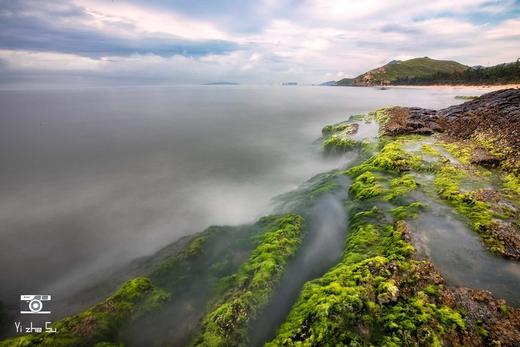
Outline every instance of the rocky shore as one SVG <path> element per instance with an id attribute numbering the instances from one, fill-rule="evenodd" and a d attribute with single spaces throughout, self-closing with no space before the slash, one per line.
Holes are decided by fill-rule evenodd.
<path id="1" fill-rule="evenodd" d="M 474 200 L 485 204 L 497 214 L 504 212 L 501 207 L 511 205 L 503 198 L 509 194 L 514 200 L 518 198 L 518 177 L 520 170 L 520 89 L 507 89 L 487 93 L 476 99 L 440 110 L 396 107 L 386 109 L 382 134 L 390 136 L 413 134 L 425 135 L 442 134 L 440 138 L 459 160 L 456 169 L 471 171 L 471 165 L 497 169 L 505 174 L 505 184 L 509 188 L 501 192 L 494 189 L 482 189 L 465 198 L 470 202 Z M 516 224 L 519 211 L 513 206 L 506 213 L 513 217 L 505 220 L 496 219 L 492 222 L 479 226 L 479 232 L 486 238 L 500 243 L 501 255 L 520 260 L 520 233 Z"/>
<path id="2" fill-rule="evenodd" d="M 490 93 L 471 101 L 440 110 L 393 107 L 362 115 L 351 116 L 343 122 L 323 127 L 322 148 L 325 155 L 357 154 L 356 160 L 341 169 L 323 173 L 310 179 L 300 188 L 281 197 L 281 206 L 275 215 L 266 216 L 251 225 L 211 227 L 200 233 L 178 241 L 177 247 L 168 246 L 155 261 L 135 273 L 114 293 L 87 310 L 53 323 L 58 332 L 20 336 L 0 342 L 0 346 L 91 346 L 158 345 L 251 346 L 251 328 L 280 289 L 281 278 L 291 274 L 291 263 L 303 250 L 312 250 L 313 218 L 323 200 L 334 199 L 345 217 L 341 217 L 345 234 L 343 253 L 333 265 L 298 287 L 294 297 L 286 297 L 292 307 L 278 313 L 281 323 L 262 341 L 267 346 L 511 346 L 520 346 L 520 299 L 517 295 L 520 289 L 520 211 L 519 148 L 520 90 L 509 89 Z M 440 218 L 432 206 L 442 206 L 458 223 L 435 225 L 442 233 L 429 235 L 420 217 L 426 217 L 434 225 Z M 482 265 L 495 266 L 492 271 L 503 273 L 504 284 L 489 281 L 490 274 L 474 271 Z M 449 274 L 467 272 L 482 277 L 476 282 L 455 281 Z M 443 236 L 446 243 L 436 249 L 429 239 Z M 451 259 L 447 264 L 435 262 L 435 252 Z M 456 227 L 468 238 L 452 238 Z M 474 246 L 455 244 L 461 240 L 475 240 Z M 480 263 L 468 265 L 464 258 L 479 259 Z M 365 129 L 373 129 L 374 134 L 361 137 Z M 475 252 L 481 252 L 481 258 L 472 258 Z M 483 290 L 485 283 L 494 290 Z"/>
<path id="3" fill-rule="evenodd" d="M 473 141 L 475 146 L 472 161 L 477 164 L 492 166 L 504 165 L 506 169 L 518 174 L 520 169 L 520 122 L 520 89 L 506 89 L 487 93 L 476 99 L 440 110 L 435 110 L 419 108 L 411 108 L 395 107 L 387 110 L 388 118 L 383 128 L 383 134 L 391 136 L 406 134 L 413 134 L 430 135 L 436 132 L 443 132 L 454 140 Z"/>

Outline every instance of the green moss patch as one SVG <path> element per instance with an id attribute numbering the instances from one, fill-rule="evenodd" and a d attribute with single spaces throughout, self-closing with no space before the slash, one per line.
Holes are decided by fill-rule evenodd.
<path id="1" fill-rule="evenodd" d="M 235 346 L 247 344 L 247 331 L 248 323 L 255 317 L 258 310 L 267 304 L 275 284 L 282 274 L 289 258 L 295 253 L 301 242 L 303 234 L 303 218 L 297 215 L 285 215 L 276 220 L 269 231 L 264 234 L 259 244 L 252 253 L 248 261 L 244 263 L 233 277 L 228 291 L 223 295 L 223 299 L 216 304 L 214 309 L 204 318 L 201 330 L 195 344 L 199 346 Z"/>
<path id="2" fill-rule="evenodd" d="M 327 125 L 322 129 L 322 135 L 326 136 L 332 134 L 340 132 L 348 132 L 348 133 L 352 132 L 355 128 L 353 124 L 349 124 L 345 122 L 340 123 Z"/>
<path id="3" fill-rule="evenodd" d="M 404 239 L 408 231 L 403 220 L 415 217 L 424 207 L 422 203 L 410 200 L 409 193 L 418 188 L 413 176 L 407 173 L 408 169 L 421 166 L 420 159 L 406 153 L 401 149 L 400 142 L 396 140 L 385 145 L 380 152 L 359 165 L 344 172 L 354 178 L 350 191 L 352 202 L 350 223 L 344 256 L 340 263 L 320 278 L 306 284 L 286 321 L 280 328 L 276 337 L 267 346 L 324 346 L 347 345 L 385 345 L 390 346 L 413 345 L 435 345 L 451 332 L 465 330 L 465 324 L 460 313 L 438 302 L 434 283 L 419 274 L 430 263 L 413 260 L 414 247 Z M 372 205 L 385 202 L 381 208 Z"/>
<path id="4" fill-rule="evenodd" d="M 513 201 L 516 201 L 519 205 L 520 203 L 520 178 L 514 174 L 510 173 L 511 174 L 504 175 L 503 178 L 503 184 L 502 189 L 506 196 Z"/>
<path id="5" fill-rule="evenodd" d="M 483 201 L 479 200 L 474 192 L 463 192 L 460 188 L 461 182 L 467 177 L 467 173 L 462 169 L 452 165 L 447 164 L 442 167 L 437 174 L 434 180 L 435 187 L 440 197 L 456 208 L 459 213 L 467 218 L 472 229 L 480 234 L 484 242 L 491 251 L 501 254 L 505 253 L 505 244 L 492 233 L 490 231 L 494 224 L 494 218 L 498 217 L 489 204 Z"/>
<path id="6" fill-rule="evenodd" d="M 397 173 L 412 170 L 422 170 L 423 164 L 420 156 L 408 153 L 402 147 L 402 141 L 398 140 L 389 142 L 376 154 L 362 164 L 349 169 L 346 173 L 350 175 L 357 175 L 367 171 L 387 171 Z"/>
<path id="7" fill-rule="evenodd" d="M 332 135 L 328 137 L 323 141 L 323 148 L 325 153 L 344 152 L 354 149 L 356 146 L 357 142 L 353 140 L 340 135 Z"/>
<path id="8" fill-rule="evenodd" d="M 266 346 L 324 346 L 347 345 L 388 345 L 392 346 L 413 345 L 432 345 L 438 342 L 445 334 L 466 328 L 460 313 L 437 302 L 428 281 L 417 282 L 418 273 L 425 263 L 411 260 L 414 248 L 405 241 L 399 228 L 385 223 L 373 223 L 379 218 L 383 218 L 377 209 L 361 210 L 353 216 L 343 261 L 319 279 L 307 283 L 286 321 L 280 328 L 276 337 Z"/>

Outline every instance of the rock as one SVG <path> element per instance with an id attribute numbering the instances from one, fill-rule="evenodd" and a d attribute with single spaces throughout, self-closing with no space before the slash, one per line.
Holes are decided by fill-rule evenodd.
<path id="1" fill-rule="evenodd" d="M 400 107 L 391 108 L 386 110 L 388 119 L 382 128 L 383 134 L 391 136 L 409 134 L 431 135 L 437 132 L 444 132 L 448 136 L 455 139 L 476 141 L 485 144 L 485 148 L 496 148 L 501 158 L 491 154 L 482 147 L 473 154 L 472 161 L 477 164 L 488 166 L 497 166 L 503 160 L 511 172 L 520 174 L 520 122 L 520 89 L 506 89 L 488 93 L 470 101 L 439 110 L 424 109 L 415 107 L 404 108 Z"/>
<path id="2" fill-rule="evenodd" d="M 496 167 L 500 163 L 500 159 L 493 155 L 489 153 L 489 152 L 482 148 L 478 148 L 473 151 L 470 162 L 471 161 L 472 164 L 475 164 L 487 167 Z"/>
<path id="3" fill-rule="evenodd" d="M 433 130 L 427 127 L 424 127 L 417 129 L 412 133 L 423 135 L 428 135 L 428 136 L 433 134 L 434 133 Z"/>
<path id="4" fill-rule="evenodd" d="M 392 136 L 406 134 L 414 134 L 431 135 L 434 133 L 434 129 L 441 130 L 443 129 L 441 125 L 437 123 L 437 118 L 435 115 L 436 111 L 432 110 L 416 108 L 409 108 L 396 107 L 386 110 L 389 117 L 387 122 L 383 127 L 383 134 Z"/>
<path id="5" fill-rule="evenodd" d="M 490 345 L 491 342 L 497 341 L 497 346 L 516 346 L 520 345 L 520 309 L 507 306 L 505 301 L 500 299 L 495 299 L 490 292 L 483 290 L 464 288 L 453 288 L 446 291 L 443 298 L 446 304 L 456 307 L 465 312 L 465 320 L 469 327 L 478 331 L 479 329 L 484 328 L 487 333 L 485 345 Z"/>
<path id="6" fill-rule="evenodd" d="M 398 297 L 398 292 L 394 293 L 383 293 L 378 295 L 377 299 L 378 303 L 383 305 L 388 303 L 395 302 L 397 301 Z"/>

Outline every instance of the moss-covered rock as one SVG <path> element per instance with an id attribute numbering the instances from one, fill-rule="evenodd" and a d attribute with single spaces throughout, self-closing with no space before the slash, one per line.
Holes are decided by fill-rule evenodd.
<path id="1" fill-rule="evenodd" d="M 345 172 L 354 177 L 350 191 L 354 204 L 352 212 L 344 256 L 341 262 L 322 277 L 306 284 L 299 298 L 286 321 L 280 328 L 276 338 L 267 346 L 297 346 L 374 345 L 400 346 L 407 344 L 433 345 L 440 342 L 448 333 L 464 331 L 465 325 L 460 313 L 439 303 L 432 288 L 437 283 L 420 277 L 419 272 L 426 263 L 411 259 L 415 249 L 405 239 L 406 229 L 401 221 L 407 218 L 413 218 L 424 206 L 418 201 L 407 202 L 410 193 L 418 187 L 414 178 L 402 169 L 420 166 L 420 160 L 405 153 L 398 142 L 390 142 L 385 145 L 378 154 Z M 382 207 L 368 206 L 366 200 L 391 203 Z M 399 164 L 389 162 L 395 157 Z M 394 222 L 389 221 L 389 216 L 394 216 Z"/>
<path id="2" fill-rule="evenodd" d="M 354 149 L 356 146 L 356 141 L 348 138 L 343 137 L 339 135 L 332 135 L 328 137 L 323 141 L 323 148 L 326 153 L 345 152 Z"/>
<path id="3" fill-rule="evenodd" d="M 200 332 L 194 345 L 201 346 L 230 346 L 247 345 L 247 331 L 248 323 L 255 317 L 258 310 L 266 305 L 275 284 L 283 272 L 288 260 L 296 251 L 301 242 L 303 234 L 303 218 L 297 215 L 285 215 L 274 221 L 269 231 L 264 234 L 260 243 L 252 253 L 248 261 L 244 263 L 233 277 L 229 290 L 223 295 L 223 299 L 218 302 L 210 313 L 204 318 Z"/>

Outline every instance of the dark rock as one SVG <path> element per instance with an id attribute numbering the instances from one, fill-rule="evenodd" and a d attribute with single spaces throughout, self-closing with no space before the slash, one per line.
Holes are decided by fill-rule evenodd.
<path id="1" fill-rule="evenodd" d="M 478 148 L 473 151 L 471 159 L 471 163 L 474 164 L 480 165 L 486 167 L 497 167 L 501 160 L 484 149 L 480 148 Z"/>
<path id="2" fill-rule="evenodd" d="M 462 288 L 450 288 L 444 292 L 442 300 L 447 304 L 465 312 L 465 322 L 471 330 L 478 331 L 482 328 L 486 328 L 487 334 L 482 342 L 473 345 L 500 346 L 520 346 L 520 309 L 508 306 L 504 300 L 494 298 L 492 294 L 488 291 L 476 289 Z M 462 345 L 474 344 L 472 342 L 478 341 L 478 336 L 473 336 Z"/>
<path id="3" fill-rule="evenodd" d="M 423 135 L 428 135 L 428 136 L 433 134 L 434 133 L 433 130 L 427 127 L 423 127 L 418 129 L 417 129 L 413 131 L 413 133 Z"/>
<path id="4" fill-rule="evenodd" d="M 475 153 L 473 159 L 474 163 L 487 166 L 497 166 L 503 159 L 513 173 L 520 173 L 520 116 L 520 89 L 505 89 L 485 94 L 476 99 L 436 111 L 431 109 L 394 107 L 387 110 L 388 120 L 382 128 L 383 134 L 388 135 L 419 134 L 430 135 L 436 132 L 443 132 L 450 137 L 461 140 L 474 140 L 478 138 L 487 142 L 486 148 L 491 147 L 496 148 L 501 155 L 500 159 L 482 150 Z"/>

